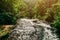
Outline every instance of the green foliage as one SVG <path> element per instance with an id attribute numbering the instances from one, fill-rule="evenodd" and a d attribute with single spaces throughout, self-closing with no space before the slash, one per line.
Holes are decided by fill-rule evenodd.
<path id="1" fill-rule="evenodd" d="M 11 16 L 10 18 L 12 17 L 12 19 L 11 20 L 18 19 L 18 18 L 38 18 L 38 19 L 41 19 L 45 21 L 48 21 L 48 22 L 50 21 L 51 22 L 52 20 L 54 20 L 54 15 L 55 13 L 52 10 L 49 10 L 52 9 L 53 6 L 52 5 L 54 4 L 57 3 L 57 0 L 54 1 L 51 0 L 51 1 L 49 0 L 49 2 L 48 1 L 39 1 L 37 0 L 36 2 L 34 1 L 34 2 L 31 1 L 30 2 L 27 2 L 23 0 L 0 0 L 0 14 L 2 14 L 3 17 L 6 14 L 5 12 L 7 12 L 8 13 L 7 15 L 10 15 L 9 13 L 11 13 L 11 15 L 13 15 L 14 17 Z M 4 15 L 2 14 L 3 11 Z M 7 17 L 7 19 L 10 17 Z M 2 20 L 3 18 L 1 19 Z M 2 4 L 4 4 L 2 5 Z M 8 12 L 10 12 L 8 13 Z M 3 21 L 3 22 L 5 22 Z M 35 3 L 34 2 L 35 2 Z M 31 5 L 32 4 L 32 5 Z M 52 14 L 53 14 L 53 15 Z"/>
<path id="2" fill-rule="evenodd" d="M 54 18 L 55 16 L 55 18 L 54 22 L 50 25 L 55 28 L 56 28 L 56 32 L 60 39 L 60 5 L 56 5 L 55 9 L 54 7 L 55 11 L 54 10 L 55 14 Z"/>
<path id="3" fill-rule="evenodd" d="M 9 33 L 5 30 L 0 30 L 0 37 L 4 36 Z"/>
<path id="4" fill-rule="evenodd" d="M 0 25 L 5 24 L 15 24 L 16 23 L 16 19 L 14 15 L 12 13 L 8 12 L 4 12 L 0 13 Z"/>
<path id="5" fill-rule="evenodd" d="M 14 0 L 0 0 L 0 25 L 5 24 L 15 24 L 16 22 L 16 15 L 15 17 L 16 13 L 16 12 L 13 7 L 14 7 L 13 3 L 14 5 Z"/>

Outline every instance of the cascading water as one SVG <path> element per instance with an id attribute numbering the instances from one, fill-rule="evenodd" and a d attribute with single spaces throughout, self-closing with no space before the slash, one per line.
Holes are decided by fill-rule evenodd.
<path id="1" fill-rule="evenodd" d="M 47 24 L 42 22 L 43 21 L 40 21 L 36 19 L 19 19 L 21 20 L 17 21 L 19 23 L 15 26 L 17 27 L 13 30 L 11 32 L 9 35 L 8 39 L 6 40 L 58 40 L 57 36 L 55 36 L 57 35 L 52 33 L 50 25 Z"/>
<path id="2" fill-rule="evenodd" d="M 53 28 L 46 27 L 48 28 L 44 28 L 44 36 L 43 40 L 58 40 L 58 39 L 55 33 L 54 34 L 52 30 L 51 29 Z"/>

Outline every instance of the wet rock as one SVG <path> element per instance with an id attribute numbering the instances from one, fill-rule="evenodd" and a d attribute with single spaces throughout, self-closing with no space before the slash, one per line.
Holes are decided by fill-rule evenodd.
<path id="1" fill-rule="evenodd" d="M 19 19 L 17 22 L 16 28 L 13 29 L 9 35 L 8 39 L 6 40 L 58 40 L 58 39 L 55 34 L 52 33 L 50 25 L 47 24 L 42 22 L 43 21 L 39 21 L 38 19 Z"/>

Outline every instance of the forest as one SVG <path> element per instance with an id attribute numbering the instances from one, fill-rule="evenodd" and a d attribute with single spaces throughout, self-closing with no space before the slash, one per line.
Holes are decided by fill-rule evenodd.
<path id="1" fill-rule="evenodd" d="M 38 19 L 48 23 L 54 28 L 56 29 L 56 33 L 60 39 L 60 0 L 0 0 L 0 37 L 7 35 L 11 29 L 11 28 L 8 27 L 7 29 L 6 26 L 13 25 L 15 25 L 17 21 L 17 19 L 22 18 L 34 19 Z"/>

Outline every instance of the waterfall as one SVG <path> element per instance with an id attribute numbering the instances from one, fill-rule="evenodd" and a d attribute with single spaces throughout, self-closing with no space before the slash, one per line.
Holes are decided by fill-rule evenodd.
<path id="1" fill-rule="evenodd" d="M 7 40 L 58 40 L 58 39 L 55 33 L 52 33 L 52 30 L 50 29 L 52 29 L 50 25 L 38 20 L 39 19 L 19 19 L 17 22 L 17 24 L 15 28 L 11 31 Z"/>
<path id="2" fill-rule="evenodd" d="M 58 40 L 57 36 L 55 36 L 57 35 L 53 33 L 51 29 L 52 28 L 44 28 L 44 36 L 43 40 Z"/>

